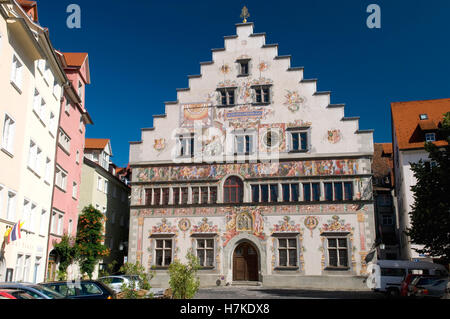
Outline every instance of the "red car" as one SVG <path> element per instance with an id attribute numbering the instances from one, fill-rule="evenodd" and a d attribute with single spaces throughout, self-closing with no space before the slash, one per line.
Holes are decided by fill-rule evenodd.
<path id="1" fill-rule="evenodd" d="M 22 290 L 18 289 L 1 289 L 0 292 L 0 299 L 34 299 L 33 297 L 26 292 Z"/>

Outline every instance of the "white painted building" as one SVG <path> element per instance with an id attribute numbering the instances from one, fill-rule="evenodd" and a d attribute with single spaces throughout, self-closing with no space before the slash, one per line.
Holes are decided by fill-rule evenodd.
<path id="1" fill-rule="evenodd" d="M 450 99 L 437 99 L 433 100 L 402 102 L 391 103 L 392 122 L 393 156 L 395 179 L 395 191 L 397 198 L 397 207 L 399 231 L 400 249 L 401 259 L 412 260 L 418 259 L 431 261 L 432 256 L 418 254 L 415 250 L 423 247 L 419 245 L 411 244 L 410 239 L 404 232 L 411 227 L 410 217 L 411 207 L 414 203 L 413 193 L 410 188 L 417 183 L 411 168 L 411 163 L 417 163 L 421 160 L 431 164 L 428 154 L 424 147 L 425 141 L 429 141 L 438 146 L 443 146 L 447 145 L 446 140 L 438 134 L 438 127 L 443 118 L 445 112 L 450 112 Z"/>
<path id="2" fill-rule="evenodd" d="M 187 252 L 192 251 L 200 260 L 202 268 L 199 272 L 202 286 L 231 284 L 252 281 L 267 286 L 330 288 L 364 288 L 363 278 L 366 273 L 365 257 L 372 247 L 375 236 L 371 182 L 371 162 L 373 154 L 373 130 L 359 130 L 357 117 L 344 117 L 344 104 L 332 104 L 329 92 L 317 92 L 317 81 L 305 79 L 303 68 L 290 66 L 290 56 L 278 56 L 278 45 L 265 44 L 265 33 L 253 33 L 253 23 L 236 24 L 236 35 L 225 37 L 224 48 L 212 50 L 212 61 L 200 63 L 201 74 L 189 76 L 189 88 L 177 89 L 177 101 L 167 102 L 165 114 L 154 116 L 153 128 L 143 128 L 141 140 L 130 144 L 130 166 L 132 170 L 132 187 L 128 260 L 132 262 L 141 262 L 147 269 L 156 268 L 156 275 L 152 282 L 153 287 L 168 286 L 168 266 L 175 258 L 185 262 Z"/>
<path id="3" fill-rule="evenodd" d="M 37 23 L 37 9 L 33 6 L 22 7 L 15 1 L 1 1 L 0 8 L 0 112 L 2 142 L 0 156 L 0 232 L 4 234 L 7 228 L 11 227 L 19 221 L 24 222 L 20 239 L 3 246 L 0 264 L 0 281 L 40 282 L 44 280 L 45 264 L 54 178 L 55 152 L 58 137 L 57 133 L 62 87 L 67 80 L 49 40 L 48 31 Z"/>

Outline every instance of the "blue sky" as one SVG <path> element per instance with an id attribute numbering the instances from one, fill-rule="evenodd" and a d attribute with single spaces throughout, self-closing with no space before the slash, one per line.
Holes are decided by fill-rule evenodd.
<path id="1" fill-rule="evenodd" d="M 390 102 L 450 97 L 450 50 L 449 31 L 450 1 L 381 0 L 261 1 L 252 0 L 242 1 L 169 0 L 163 1 L 127 0 L 94 1 L 82 0 L 38 0 L 40 24 L 50 29 L 50 37 L 55 48 L 67 52 L 89 52 L 92 82 L 86 93 L 86 106 L 95 124 L 87 128 L 87 137 L 111 139 L 114 156 L 112 160 L 119 166 L 126 166 L 129 158 L 129 141 L 140 141 L 140 129 L 153 126 L 152 114 L 164 114 L 164 101 L 176 101 L 176 88 L 188 87 L 188 75 L 200 74 L 200 62 L 211 61 L 211 49 L 224 47 L 223 36 L 235 34 L 235 24 L 241 22 L 240 11 L 245 4 L 250 13 L 249 23 L 253 21 L 256 33 L 267 32 L 266 44 L 279 43 L 279 55 L 292 55 L 291 66 L 305 66 L 305 79 L 318 78 L 318 91 L 332 91 L 331 103 L 346 103 L 345 116 L 360 116 L 360 129 L 374 129 L 374 142 L 391 142 Z M 68 29 L 66 8 L 71 2 L 81 6 L 81 29 Z M 381 29 L 368 29 L 366 7 L 373 2 L 381 7 Z"/>

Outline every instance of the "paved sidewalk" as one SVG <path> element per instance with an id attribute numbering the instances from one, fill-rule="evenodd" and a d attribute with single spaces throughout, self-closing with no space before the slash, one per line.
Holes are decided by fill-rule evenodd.
<path id="1" fill-rule="evenodd" d="M 255 286 L 229 286 L 223 287 L 204 288 L 200 289 L 194 299 L 382 299 L 387 298 L 382 294 L 369 291 L 330 291 L 318 290 L 298 289 L 276 288 L 267 288 Z"/>

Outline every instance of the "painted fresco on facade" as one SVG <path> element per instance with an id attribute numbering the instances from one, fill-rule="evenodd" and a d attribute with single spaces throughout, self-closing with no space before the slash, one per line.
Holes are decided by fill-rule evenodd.
<path id="1" fill-rule="evenodd" d="M 317 217 L 313 216 L 308 216 L 307 218 L 306 216 L 304 223 L 306 227 L 310 230 L 311 237 L 313 237 L 313 231 L 318 225 L 319 221 Z"/>
<path id="2" fill-rule="evenodd" d="M 180 108 L 180 127 L 186 128 L 190 128 L 194 127 L 194 123 L 200 124 L 204 127 L 208 127 L 212 124 L 212 120 L 211 103 L 191 103 L 189 104 L 182 104 Z"/>
<path id="3" fill-rule="evenodd" d="M 297 91 L 286 90 L 287 92 L 285 96 L 285 100 L 283 104 L 284 105 L 292 112 L 297 112 L 300 108 L 300 107 L 304 106 L 306 102 L 306 98 L 305 97 L 300 95 Z"/>
<path id="4" fill-rule="evenodd" d="M 271 229 L 271 233 L 288 232 L 301 232 L 301 228 L 300 224 L 295 224 L 295 222 L 288 216 L 284 216 L 282 221 L 281 222 L 280 220 L 278 224 L 274 224 Z"/>
<path id="5" fill-rule="evenodd" d="M 328 130 L 327 133 L 327 139 L 329 143 L 335 144 L 341 141 L 342 137 L 342 134 L 340 130 L 338 129 L 334 129 L 332 130 Z"/>
<path id="6" fill-rule="evenodd" d="M 166 145 L 166 140 L 163 138 L 158 138 L 160 139 L 155 139 L 154 142 L 153 148 L 157 151 L 161 151 L 165 149 Z"/>
<path id="7" fill-rule="evenodd" d="M 231 239 L 237 235 L 241 232 L 247 232 L 265 241 L 264 228 L 264 219 L 259 209 L 253 207 L 251 208 L 237 208 L 233 210 L 228 212 L 225 216 L 225 227 L 226 231 L 223 233 L 222 238 L 224 242 L 223 245 L 225 247 Z"/>
<path id="8" fill-rule="evenodd" d="M 186 166 L 154 167 L 136 168 L 137 174 L 137 181 L 141 182 L 162 181 L 170 181 L 200 179 L 217 179 L 229 174 L 238 174 L 245 178 L 268 177 L 280 177 L 338 175 L 353 175 L 358 173 L 358 161 L 353 159 L 344 160 L 326 160 L 298 161 L 275 163 L 253 163 L 231 164 L 216 164 L 192 166 Z"/>
<path id="9" fill-rule="evenodd" d="M 192 227 L 191 234 L 198 233 L 217 233 L 219 232 L 218 227 L 217 225 L 213 225 L 213 223 L 208 221 L 208 218 L 204 217 L 201 222 L 196 225 L 193 225 Z"/>

